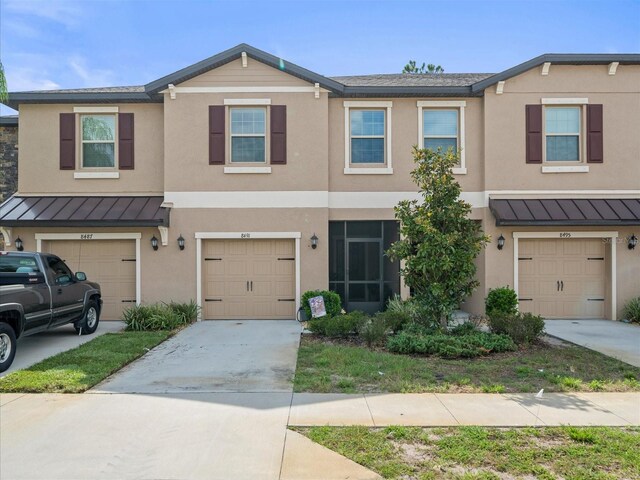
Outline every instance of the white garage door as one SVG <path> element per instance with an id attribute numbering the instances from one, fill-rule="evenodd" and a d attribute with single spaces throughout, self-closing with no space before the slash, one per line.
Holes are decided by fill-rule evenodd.
<path id="1" fill-rule="evenodd" d="M 520 309 L 541 315 L 546 318 L 604 318 L 606 295 L 605 252 L 605 245 L 602 239 L 522 239 L 519 244 L 518 259 L 519 281 L 519 295 Z"/>
<path id="2" fill-rule="evenodd" d="M 103 303 L 101 319 L 106 320 L 119 320 L 125 308 L 135 305 L 136 295 L 136 257 L 135 240 L 95 240 L 87 241 L 65 240 L 63 241 L 43 241 L 43 251 L 55 254 L 65 261 L 73 272 L 82 271 L 86 273 L 88 280 L 96 282 L 100 284 Z"/>
<path id="3" fill-rule="evenodd" d="M 210 240 L 203 242 L 203 318 L 208 319 L 295 319 L 295 241 L 287 239 L 260 240 Z"/>

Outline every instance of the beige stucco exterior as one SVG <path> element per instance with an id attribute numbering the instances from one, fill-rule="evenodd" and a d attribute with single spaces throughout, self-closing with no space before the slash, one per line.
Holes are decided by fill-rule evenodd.
<path id="1" fill-rule="evenodd" d="M 198 264 L 196 249 L 198 233 L 300 233 L 299 280 L 301 291 L 328 288 L 328 229 L 330 221 L 393 220 L 393 203 L 390 199 L 416 193 L 409 174 L 413 166 L 411 148 L 419 142 L 417 102 L 428 100 L 464 102 L 466 174 L 455 175 L 474 208 L 472 214 L 493 240 L 477 259 L 479 288 L 462 306 L 471 313 L 482 313 L 488 289 L 514 284 L 513 232 L 615 231 L 618 237 L 614 260 L 611 247 L 607 244 L 607 318 L 620 317 L 624 303 L 640 293 L 640 249 L 628 250 L 625 240 L 632 234 L 640 235 L 640 229 L 629 227 L 497 227 L 486 202 L 491 195 L 508 195 L 529 198 L 563 196 L 640 197 L 640 66 L 624 65 L 612 76 L 604 65 L 552 65 L 548 76 L 541 75 L 538 67 L 507 80 L 502 94 L 497 94 L 495 86 L 487 87 L 483 96 L 449 97 L 342 98 L 314 88 L 314 84 L 250 58 L 244 68 L 241 58 L 176 85 L 175 98 L 165 91 L 163 104 L 118 104 L 119 111 L 135 113 L 135 170 L 120 172 L 120 179 L 74 179 L 74 171 L 59 170 L 58 115 L 73 111 L 74 104 L 21 105 L 19 193 L 23 195 L 99 195 L 152 194 L 196 199 L 186 206 L 177 202 L 172 206 L 167 245 L 153 251 L 148 243 L 152 236 L 160 237 L 157 228 L 88 228 L 82 232 L 141 232 L 141 302 L 196 299 Z M 525 104 L 540 104 L 543 98 L 584 98 L 604 105 L 604 164 L 588 164 L 588 173 L 542 173 L 542 164 L 525 164 Z M 264 164 L 238 165 L 229 163 L 228 105 L 227 110 L 226 165 L 209 165 L 209 107 L 241 100 L 250 106 L 253 99 L 269 112 L 270 105 L 287 105 L 287 165 Z M 345 100 L 362 102 L 390 102 L 392 174 L 345 174 Z M 82 231 L 78 229 L 24 228 L 13 228 L 13 237 L 21 236 L 27 250 L 36 249 L 35 233 Z M 270 173 L 225 173 L 225 169 L 238 166 L 271 167 Z M 225 194 L 240 194 L 251 206 L 238 209 Z M 506 239 L 505 248 L 498 251 L 494 241 L 501 233 Z M 180 252 L 175 241 L 180 234 L 186 239 L 186 249 Z M 312 249 L 308 239 L 315 233 L 319 239 L 318 249 Z M 259 201 L 272 197 L 276 206 L 264 207 Z M 611 289 L 614 283 L 616 307 L 612 307 Z M 358 193 L 357 197 L 333 197 L 344 193 Z M 616 265 L 615 279 L 611 277 L 611 261 Z M 336 204 L 331 198 L 353 199 Z"/>
<path id="2" fill-rule="evenodd" d="M 75 106 L 66 104 L 52 104 L 50 105 L 23 105 L 20 109 L 20 125 L 19 148 L 20 152 L 18 194 L 160 194 L 164 192 L 163 177 L 164 161 L 163 138 L 163 109 L 161 104 L 121 104 L 117 106 L 120 113 L 133 113 L 135 120 L 135 170 L 101 169 L 80 169 L 80 149 L 79 142 L 76 151 L 76 170 L 59 170 L 59 114 L 64 113 L 72 113 Z M 118 172 L 121 177 L 117 179 L 74 179 L 74 173 L 82 171 L 101 171 Z M 79 121 L 76 121 L 77 138 L 79 138 Z"/>

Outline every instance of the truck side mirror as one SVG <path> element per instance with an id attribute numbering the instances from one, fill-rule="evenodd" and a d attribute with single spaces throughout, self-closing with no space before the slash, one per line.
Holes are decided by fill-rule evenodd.
<path id="1" fill-rule="evenodd" d="M 75 275 L 75 280 L 78 281 L 86 281 L 87 279 L 86 274 L 83 272 L 77 272 Z"/>

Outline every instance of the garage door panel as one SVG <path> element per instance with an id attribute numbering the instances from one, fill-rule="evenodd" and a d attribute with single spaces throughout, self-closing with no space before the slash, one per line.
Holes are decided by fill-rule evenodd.
<path id="1" fill-rule="evenodd" d="M 103 303 L 101 314 L 102 320 L 112 320 L 121 319 L 123 310 L 134 305 L 136 297 L 136 283 L 135 240 L 93 240 L 87 241 L 71 240 L 43 241 L 43 250 L 56 255 L 63 259 L 73 272 L 81 271 L 86 273 L 88 280 L 93 281 L 100 284 Z"/>
<path id="2" fill-rule="evenodd" d="M 295 241 L 288 239 L 261 239 L 257 240 L 211 240 L 205 241 L 204 251 L 219 254 L 221 268 L 205 268 L 203 282 L 206 286 L 212 282 L 220 282 L 225 285 L 223 294 L 215 296 L 222 302 L 204 302 L 204 313 L 205 319 L 276 319 L 280 318 L 287 319 L 295 318 L 295 302 L 279 302 L 278 299 L 295 299 L 295 262 L 293 257 L 295 250 Z M 247 289 L 247 282 L 252 282 L 252 288 Z"/>
<path id="3" fill-rule="evenodd" d="M 605 253 L 604 243 L 599 239 L 523 239 L 520 243 L 520 252 L 529 252 L 521 256 L 527 255 L 531 260 L 519 261 L 519 295 L 521 299 L 532 298 L 531 302 L 521 301 L 520 306 L 521 310 L 536 313 L 548 318 L 604 318 L 604 301 L 593 301 L 604 299 L 606 290 L 605 280 L 606 278 L 604 257 Z"/>

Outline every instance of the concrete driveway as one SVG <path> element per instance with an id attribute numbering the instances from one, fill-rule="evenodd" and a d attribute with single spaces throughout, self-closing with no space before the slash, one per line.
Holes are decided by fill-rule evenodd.
<path id="1" fill-rule="evenodd" d="M 550 335 L 604 354 L 640 368 L 640 326 L 607 320 L 545 320 L 546 333 Z"/>
<path id="2" fill-rule="evenodd" d="M 27 395 L 3 396 L 0 439 L 0 478 L 23 479 L 176 479 L 257 479 L 274 480 L 279 478 L 284 448 L 289 409 L 292 399 L 292 383 L 301 328 L 296 321 L 232 321 L 226 322 L 200 322 L 186 329 L 87 394 L 79 395 Z"/>

